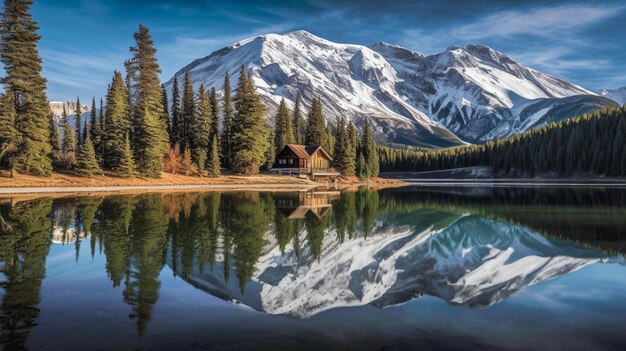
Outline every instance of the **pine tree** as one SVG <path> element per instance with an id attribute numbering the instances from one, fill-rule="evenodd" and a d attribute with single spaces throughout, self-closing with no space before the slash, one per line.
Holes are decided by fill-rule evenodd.
<path id="1" fill-rule="evenodd" d="M 54 115 L 50 112 L 49 118 L 50 142 L 53 155 L 53 159 L 61 150 L 61 139 L 59 131 Z"/>
<path id="2" fill-rule="evenodd" d="M 163 84 L 161 84 L 162 98 L 161 97 L 162 100 L 163 112 L 161 116 L 161 123 L 166 126 L 167 136 L 168 134 L 168 141 L 171 137 L 171 118 L 169 114 L 168 101 L 167 91 L 166 90 Z"/>
<path id="3" fill-rule="evenodd" d="M 211 126 L 211 132 L 209 138 L 211 140 L 215 137 L 218 148 L 217 152 L 219 156 L 220 141 L 219 118 L 219 105 L 215 88 L 211 88 L 210 92 L 209 97 L 211 108 L 212 115 Z M 211 142 L 209 147 L 212 148 L 212 141 Z M 212 152 L 210 148 L 209 152 L 209 156 Z"/>
<path id="4" fill-rule="evenodd" d="M 101 174 L 101 170 L 98 163 L 93 145 L 91 141 L 90 135 L 87 131 L 85 134 L 85 138 L 80 146 L 77 158 L 76 170 L 80 175 L 87 176 L 92 176 L 97 174 Z"/>
<path id="5" fill-rule="evenodd" d="M 77 97 L 76 103 L 74 111 L 75 115 L 75 128 L 76 142 L 77 146 L 80 146 L 82 142 L 82 136 L 83 134 L 81 129 L 82 127 L 82 107 L 80 103 L 79 97 Z"/>
<path id="6" fill-rule="evenodd" d="M 171 109 L 172 113 L 171 132 L 170 139 L 170 145 L 172 146 L 181 144 L 182 136 L 182 131 L 180 117 L 180 96 L 178 82 L 176 75 L 174 78 L 172 90 L 172 105 Z"/>
<path id="7" fill-rule="evenodd" d="M 76 138 L 75 134 L 74 129 L 69 122 L 66 108 L 64 102 L 63 106 L 62 115 L 63 135 L 64 133 L 62 149 L 64 153 L 69 154 L 74 154 L 76 151 Z"/>
<path id="8" fill-rule="evenodd" d="M 225 167 L 230 168 L 232 164 L 232 133 L 233 135 L 232 126 L 235 112 L 234 111 L 231 98 L 231 88 L 229 75 L 226 71 L 224 79 L 224 88 L 223 111 L 223 119 L 221 143 L 221 147 L 222 161 Z"/>
<path id="9" fill-rule="evenodd" d="M 354 124 L 350 121 L 348 125 L 347 132 L 346 147 L 345 145 L 346 153 L 346 162 L 345 167 L 344 174 L 348 176 L 356 175 L 356 171 L 357 153 L 357 132 Z"/>
<path id="10" fill-rule="evenodd" d="M 351 163 L 354 164 L 354 159 L 349 157 L 349 150 L 350 146 L 348 138 L 348 134 L 345 127 L 345 123 L 343 118 L 341 118 L 338 123 L 337 128 L 337 134 L 335 147 L 334 152 L 334 165 L 335 169 L 343 175 L 348 175 L 347 172 L 349 169 Z"/>
<path id="11" fill-rule="evenodd" d="M 358 154 L 359 154 L 358 159 L 356 166 L 356 173 L 359 178 L 359 179 L 364 180 L 368 178 L 369 176 L 370 171 L 369 171 L 367 163 L 363 154 L 363 152 L 359 151 Z"/>
<path id="12" fill-rule="evenodd" d="M 268 127 L 266 131 L 267 141 L 267 149 L 265 150 L 264 157 L 265 160 L 263 166 L 265 170 L 269 170 L 272 168 L 276 158 L 276 150 L 275 145 L 277 144 L 276 141 L 274 129 Z"/>
<path id="13" fill-rule="evenodd" d="M 127 132 L 125 139 L 123 152 L 121 156 L 118 171 L 121 175 L 125 177 L 130 178 L 134 177 L 136 170 L 135 162 L 134 162 L 130 140 L 128 133 Z"/>
<path id="14" fill-rule="evenodd" d="M 365 174 L 365 177 L 377 177 L 379 173 L 379 166 L 378 147 L 375 140 L 371 128 L 367 119 L 364 126 L 362 144 L 361 142 L 363 156 L 367 165 L 367 169 L 369 173 Z"/>
<path id="15" fill-rule="evenodd" d="M 243 65 L 241 68 L 235 103 L 236 114 L 232 126 L 232 153 L 231 164 L 235 173 L 250 175 L 257 174 L 260 166 L 265 160 L 265 153 L 268 147 L 267 134 L 267 128 L 265 127 L 264 108 L 253 84 L 246 74 L 245 68 Z"/>
<path id="16" fill-rule="evenodd" d="M 133 35 L 137 45 L 129 49 L 133 54 L 132 58 L 126 62 L 126 66 L 130 88 L 130 99 L 133 103 L 132 108 L 132 119 L 133 125 L 132 132 L 136 135 L 133 139 L 136 161 L 139 172 L 149 177 L 159 177 L 163 168 L 162 162 L 168 145 L 167 127 L 162 119 L 164 108 L 162 102 L 162 95 L 161 84 L 158 76 L 161 71 L 156 58 L 156 50 L 148 29 L 140 24 L 138 32 Z"/>
<path id="17" fill-rule="evenodd" d="M 322 108 L 321 103 L 318 99 L 314 99 L 312 103 L 311 110 L 309 113 L 308 118 L 306 131 L 305 144 L 310 145 L 318 145 L 324 147 L 326 150 L 327 146 L 328 138 L 326 132 L 326 128 L 323 115 L 322 114 Z"/>
<path id="18" fill-rule="evenodd" d="M 182 105 L 182 131 L 183 139 L 181 143 L 182 150 L 188 147 L 192 150 L 196 148 L 193 142 L 193 125 L 196 118 L 196 111 L 195 96 L 192 83 L 190 78 L 189 71 L 186 71 L 184 77 Z"/>
<path id="19" fill-rule="evenodd" d="M 284 99 L 282 99 L 280 103 L 279 108 L 275 117 L 275 131 L 274 142 L 275 152 L 278 153 L 283 149 L 285 145 L 297 143 L 293 134 L 294 130 L 289 112 Z"/>
<path id="20" fill-rule="evenodd" d="M 211 152 L 208 159 L 207 164 L 207 169 L 210 177 L 216 178 L 220 176 L 221 173 L 220 166 L 219 150 L 217 142 L 217 137 L 215 134 L 212 138 L 212 142 Z"/>
<path id="21" fill-rule="evenodd" d="M 14 169 L 12 154 L 16 152 L 19 144 L 18 136 L 18 132 L 15 127 L 15 115 L 14 104 L 10 96 L 1 93 L 0 98 L 0 164 L 8 166 L 12 175 Z"/>
<path id="22" fill-rule="evenodd" d="M 49 124 L 48 117 L 50 109 L 46 93 L 47 82 L 42 76 L 42 62 L 37 49 L 37 44 L 40 38 L 37 32 L 39 28 L 29 12 L 33 0 L 5 0 L 3 13 L 0 22 L 0 60 L 4 65 L 5 76 L 0 81 L 4 86 L 4 93 L 10 97 L 14 105 L 15 116 L 14 121 L 18 144 L 9 162 L 18 170 L 27 173 L 42 175 L 49 175 L 52 171 L 52 163 L 50 158 L 51 150 L 49 139 Z"/>
<path id="23" fill-rule="evenodd" d="M 130 109 L 128 105 L 128 94 L 126 86 L 120 72 L 115 71 L 113 79 L 106 96 L 105 127 L 102 140 L 103 146 L 103 164 L 105 168 L 117 171 L 121 165 L 124 152 L 124 141 L 130 131 Z"/>
<path id="24" fill-rule="evenodd" d="M 90 128 L 89 132 L 92 143 L 96 152 L 96 156 L 99 162 L 102 163 L 102 156 L 101 152 L 102 148 L 101 146 L 102 138 L 102 126 L 98 117 L 95 96 L 92 99 L 92 104 L 90 114 Z"/>
<path id="25" fill-rule="evenodd" d="M 197 110 L 193 128 L 193 142 L 194 148 L 193 153 L 193 157 L 198 167 L 198 171 L 202 174 L 205 168 L 207 157 L 211 144 L 210 140 L 212 122 L 213 118 L 211 108 L 210 100 L 205 90 L 204 85 L 200 85 Z"/>
<path id="26" fill-rule="evenodd" d="M 294 129 L 294 136 L 296 144 L 305 144 L 306 126 L 306 122 L 302 114 L 301 109 L 301 98 L 299 93 L 296 98 L 295 105 L 293 113 L 293 118 L 292 125 Z"/>

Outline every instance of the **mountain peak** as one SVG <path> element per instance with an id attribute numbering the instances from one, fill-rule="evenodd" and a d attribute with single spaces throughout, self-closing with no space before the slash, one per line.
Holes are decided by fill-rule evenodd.
<path id="1" fill-rule="evenodd" d="M 283 97 L 292 107 L 296 97 L 300 94 L 305 110 L 316 96 L 323 100 L 326 119 L 333 124 L 340 115 L 360 125 L 367 119 L 373 126 L 376 136 L 381 143 L 413 145 L 423 147 L 444 147 L 462 144 L 462 140 L 477 142 L 518 133 L 546 122 L 542 116 L 526 113 L 544 99 L 551 99 L 551 105 L 569 103 L 567 99 L 557 100 L 578 95 L 595 95 L 581 87 L 522 66 L 500 52 L 483 45 L 451 46 L 442 53 L 425 57 L 416 52 L 397 45 L 381 42 L 369 46 L 335 43 L 302 30 L 280 34 L 269 34 L 246 39 L 191 63 L 175 74 L 180 83 L 185 71 L 189 71 L 195 89 L 201 85 L 221 91 L 225 72 L 230 74 L 233 88 L 237 83 L 238 71 L 242 65 L 246 66 L 267 108 L 267 116 L 271 119 Z M 171 91 L 173 79 L 164 84 Z M 560 113 L 559 119 L 574 116 Z M 606 103 L 607 99 L 601 99 L 598 104 Z"/>

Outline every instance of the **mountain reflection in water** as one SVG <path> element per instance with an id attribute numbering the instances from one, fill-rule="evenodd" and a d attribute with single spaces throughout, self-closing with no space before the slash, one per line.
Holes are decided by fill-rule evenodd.
<path id="1" fill-rule="evenodd" d="M 326 310 L 370 304 L 377 307 L 398 305 L 426 295 L 441 299 L 452 305 L 487 307 L 506 299 L 524 287 L 557 277 L 595 263 L 624 263 L 626 216 L 626 192 L 622 190 L 518 189 L 497 189 L 465 190 L 400 188 L 377 191 L 362 189 L 357 191 L 251 192 L 152 194 L 40 199 L 16 202 L 8 199 L 0 204 L 0 286 L 2 290 L 0 343 L 7 349 L 21 349 L 37 324 L 42 283 L 46 276 L 46 262 L 51 245 L 74 245 L 76 263 L 83 245 L 88 245 L 91 256 L 104 255 L 106 274 L 114 288 L 118 288 L 140 335 L 146 332 L 161 288 L 160 274 L 166 266 L 188 283 L 216 297 L 271 314 L 281 314 L 308 319 Z"/>

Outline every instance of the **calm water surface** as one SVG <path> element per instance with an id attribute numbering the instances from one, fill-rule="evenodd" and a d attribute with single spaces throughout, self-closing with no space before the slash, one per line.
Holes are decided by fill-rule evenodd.
<path id="1" fill-rule="evenodd" d="M 554 349 L 573 350 L 626 349 L 626 189 L 461 188 L 429 188 L 409 187 L 376 191 L 252 192 L 156 194 L 31 199 L 0 199 L 0 348 L 41 350 L 144 349 L 258 349 L 337 350 L 446 349 Z"/>

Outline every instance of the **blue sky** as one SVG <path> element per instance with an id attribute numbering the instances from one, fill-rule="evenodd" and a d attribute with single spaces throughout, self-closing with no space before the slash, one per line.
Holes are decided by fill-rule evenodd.
<path id="1" fill-rule="evenodd" d="M 244 38 L 267 33 L 283 33 L 303 29 L 332 41 L 367 45 L 380 41 L 401 45 L 426 55 L 440 52 L 450 45 L 462 46 L 472 43 L 487 45 L 508 55 L 523 64 L 592 89 L 626 87 L 626 3 L 622 1 L 565 2 L 561 1 L 360 1 L 322 0 L 300 1 L 229 1 L 193 0 L 189 1 L 137 0 L 35 0 L 32 11 L 35 19 L 40 23 L 42 39 L 39 46 L 44 62 L 44 74 L 48 79 L 50 100 L 74 100 L 78 94 L 85 103 L 93 96 L 103 96 L 114 69 L 122 69 L 124 60 L 129 57 L 128 47 L 133 44 L 132 37 L 140 22 L 150 28 L 156 44 L 163 73 L 161 79 L 166 81 L 180 68 L 195 59 Z"/>

